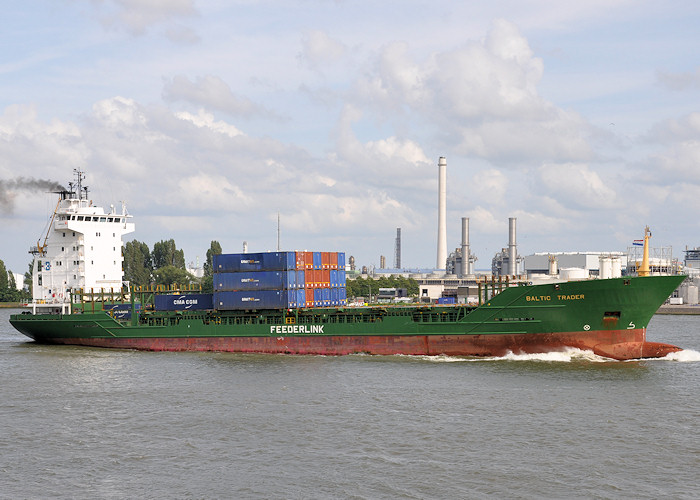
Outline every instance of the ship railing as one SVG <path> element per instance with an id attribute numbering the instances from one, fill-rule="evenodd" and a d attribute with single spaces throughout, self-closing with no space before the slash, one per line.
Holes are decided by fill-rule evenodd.
<path id="1" fill-rule="evenodd" d="M 123 288 L 100 288 L 96 291 L 94 288 L 86 289 L 79 288 L 73 291 L 71 295 L 74 309 L 84 311 L 89 309 L 93 312 L 103 310 L 105 304 L 115 303 L 122 304 L 130 303 L 130 298 Z"/>
<path id="2" fill-rule="evenodd" d="M 497 280 L 495 276 L 491 275 L 489 280 L 488 278 L 482 281 L 477 278 L 478 292 L 478 306 L 486 302 L 509 287 L 529 285 L 523 276 L 517 275 L 512 276 L 508 275 L 503 276 L 499 275 Z"/>

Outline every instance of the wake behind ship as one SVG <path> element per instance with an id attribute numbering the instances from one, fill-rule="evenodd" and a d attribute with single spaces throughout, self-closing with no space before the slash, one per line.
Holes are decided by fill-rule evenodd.
<path id="1" fill-rule="evenodd" d="M 620 360 L 663 356 L 681 349 L 672 345 L 646 341 L 646 326 L 655 312 L 685 276 L 636 276 L 538 284 L 486 281 L 479 285 L 479 305 L 424 305 L 347 307 L 345 288 L 345 254 L 341 252 L 277 252 L 214 255 L 214 294 L 201 294 L 189 289 L 122 289 L 121 236 L 135 230 L 124 206 L 121 213 L 107 212 L 87 200 L 87 188 L 82 188 L 82 172 L 69 190 L 59 192 L 59 200 L 44 242 L 34 246 L 33 301 L 24 313 L 11 316 L 10 322 L 18 331 L 37 341 L 61 344 L 140 349 L 339 355 L 351 353 L 474 356 L 501 356 L 509 352 L 532 353 L 560 350 L 570 347 L 591 350 L 599 355 Z"/>

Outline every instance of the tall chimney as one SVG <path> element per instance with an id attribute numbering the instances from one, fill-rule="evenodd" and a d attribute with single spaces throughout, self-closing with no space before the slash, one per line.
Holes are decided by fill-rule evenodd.
<path id="1" fill-rule="evenodd" d="M 463 277 L 470 274 L 469 263 L 469 255 L 470 251 L 469 240 L 469 218 L 465 217 L 462 217 L 462 236 L 461 251 L 462 255 L 460 275 Z"/>
<path id="2" fill-rule="evenodd" d="M 436 269 L 446 270 L 447 250 L 446 217 L 446 161 L 445 157 L 440 157 L 438 164 L 439 173 L 438 192 L 438 230 L 437 253 L 437 258 Z"/>
<path id="3" fill-rule="evenodd" d="M 509 239 L 508 270 L 508 274 L 512 276 L 517 274 L 517 254 L 516 231 L 516 218 L 512 217 L 509 220 Z"/>
<path id="4" fill-rule="evenodd" d="M 401 269 L 401 228 L 397 228 L 396 238 L 395 243 L 395 256 L 394 269 Z"/>

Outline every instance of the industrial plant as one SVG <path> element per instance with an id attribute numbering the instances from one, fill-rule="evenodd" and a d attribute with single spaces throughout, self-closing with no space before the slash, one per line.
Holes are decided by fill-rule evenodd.
<path id="1" fill-rule="evenodd" d="M 596 278 L 603 279 L 639 274 L 643 259 L 641 243 L 636 242 L 625 251 L 543 252 L 522 256 L 517 253 L 517 219 L 513 217 L 508 218 L 508 243 L 492 257 L 490 269 L 474 269 L 478 258 L 470 250 L 469 217 L 461 217 L 461 244 L 447 255 L 447 160 L 442 156 L 438 160 L 438 206 L 436 266 L 431 269 L 404 269 L 401 264 L 401 227 L 396 230 L 393 267 L 387 269 L 385 256 L 380 256 L 378 268 L 364 266 L 356 271 L 354 257 L 349 256 L 348 278 L 360 277 L 402 276 L 415 279 L 419 283 L 420 295 L 419 300 L 423 302 L 476 303 L 482 289 L 494 284 L 498 286 L 508 286 L 524 281 L 530 283 L 571 281 Z M 671 247 L 649 247 L 648 266 L 650 275 L 685 274 L 689 276 L 670 298 L 672 304 L 697 305 L 700 285 L 700 248 L 686 249 L 683 263 L 673 259 Z M 392 290 L 384 290 L 385 298 L 391 296 Z"/>

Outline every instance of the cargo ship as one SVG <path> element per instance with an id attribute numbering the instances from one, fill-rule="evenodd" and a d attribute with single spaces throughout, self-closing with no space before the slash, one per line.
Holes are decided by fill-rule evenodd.
<path id="1" fill-rule="evenodd" d="M 399 355 L 502 356 L 508 353 L 535 353 L 577 348 L 618 360 L 660 357 L 682 349 L 669 344 L 646 341 L 647 322 L 685 277 L 676 275 L 646 276 L 642 265 L 638 276 L 543 283 L 492 280 L 479 283 L 478 304 L 425 304 L 348 307 L 345 297 L 344 252 L 270 252 L 214 255 L 213 294 L 204 294 L 190 287 L 124 287 L 122 283 L 121 236 L 135 229 L 123 205 L 121 213 L 107 212 L 87 201 L 87 188 L 82 187 L 82 172 L 77 172 L 77 181 L 61 192 L 45 238 L 29 251 L 34 254 L 33 299 L 24 312 L 10 316 L 10 323 L 20 332 L 38 342 L 160 351 L 207 351 L 331 355 L 357 354 Z"/>

